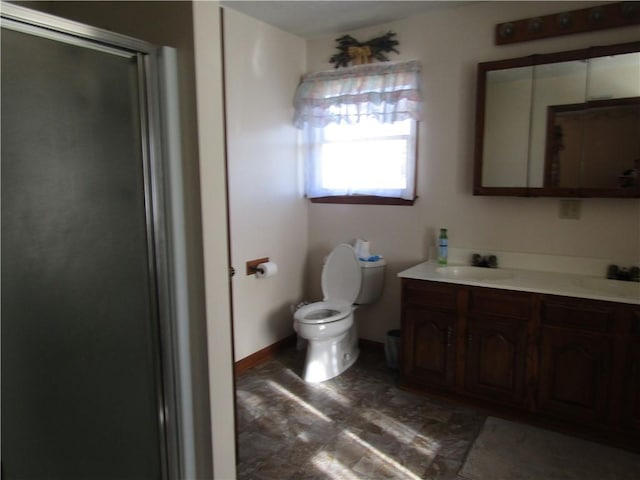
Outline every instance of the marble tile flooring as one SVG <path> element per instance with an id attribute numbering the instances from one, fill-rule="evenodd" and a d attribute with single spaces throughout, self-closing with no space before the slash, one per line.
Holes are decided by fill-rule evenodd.
<path id="1" fill-rule="evenodd" d="M 338 377 L 318 384 L 306 384 L 300 377 L 304 361 L 304 352 L 292 347 L 266 362 L 243 373 L 236 380 L 237 421 L 238 425 L 238 479 L 331 479 L 335 480 L 436 479 L 458 479 L 457 474 L 486 417 L 474 411 L 403 391 L 396 387 L 394 373 L 385 365 L 384 354 L 364 348 L 355 365 Z"/>

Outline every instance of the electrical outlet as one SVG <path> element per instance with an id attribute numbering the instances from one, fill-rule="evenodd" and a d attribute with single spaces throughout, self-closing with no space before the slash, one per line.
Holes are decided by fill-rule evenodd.
<path id="1" fill-rule="evenodd" d="M 581 201 L 577 199 L 564 199 L 559 201 L 559 211 L 558 215 L 560 219 L 579 219 L 581 215 Z"/>

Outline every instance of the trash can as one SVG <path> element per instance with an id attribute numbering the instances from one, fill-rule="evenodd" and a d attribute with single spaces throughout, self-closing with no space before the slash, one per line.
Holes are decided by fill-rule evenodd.
<path id="1" fill-rule="evenodd" d="M 385 353 L 387 366 L 391 369 L 398 370 L 398 356 L 400 340 L 400 329 L 394 329 L 387 332 L 386 336 L 385 347 Z"/>

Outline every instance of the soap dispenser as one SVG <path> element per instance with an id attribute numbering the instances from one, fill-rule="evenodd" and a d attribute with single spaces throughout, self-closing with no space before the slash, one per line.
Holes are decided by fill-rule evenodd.
<path id="1" fill-rule="evenodd" d="M 439 237 L 438 242 L 438 264 L 442 265 L 446 265 L 448 260 L 448 245 L 447 228 L 441 228 Z"/>

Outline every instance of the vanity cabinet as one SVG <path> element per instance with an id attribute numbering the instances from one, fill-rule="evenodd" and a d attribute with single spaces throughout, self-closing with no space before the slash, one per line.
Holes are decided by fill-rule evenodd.
<path id="1" fill-rule="evenodd" d="M 457 309 L 457 291 L 444 285 L 431 282 L 407 282 L 403 294 L 406 301 L 403 312 L 403 333 L 404 331 L 402 370 L 406 379 L 418 385 L 427 385 L 446 390 L 454 388 L 455 372 Z"/>
<path id="2" fill-rule="evenodd" d="M 499 411 L 503 411 L 561 426 L 625 445 L 630 444 L 640 451 L 640 306 L 627 304 L 407 278 L 402 278 L 402 328 L 400 385 L 406 388 L 457 398 Z"/>
<path id="3" fill-rule="evenodd" d="M 467 289 L 468 303 L 466 322 L 466 347 L 464 363 L 464 390 L 471 395 L 496 402 L 517 405 L 521 405 L 525 397 L 525 365 L 527 353 L 527 329 L 530 312 L 530 295 L 511 291 L 499 291 L 479 288 Z"/>
<path id="4" fill-rule="evenodd" d="M 628 428 L 640 431 L 640 339 L 636 339 L 632 344 L 630 350 L 628 366 L 628 383 L 625 384 L 625 400 L 623 426 L 627 426 Z"/>
<path id="5" fill-rule="evenodd" d="M 614 358 L 614 341 L 615 309 L 612 304 L 565 298 L 558 299 L 543 297 L 541 312 L 541 321 L 540 364 L 538 386 L 538 410 L 551 415 L 593 424 L 605 423 L 607 419 Z"/>
<path id="6" fill-rule="evenodd" d="M 407 344 L 405 359 L 406 364 L 404 370 L 406 376 L 415 382 L 447 389 L 453 388 L 455 376 L 455 345 L 452 340 L 455 331 L 456 319 L 454 315 L 436 311 L 432 311 L 416 308 L 409 308 L 406 313 L 407 319 L 406 325 L 407 329 L 407 336 L 413 340 Z"/>
<path id="7" fill-rule="evenodd" d="M 553 415 L 593 423 L 603 423 L 606 419 L 612 352 L 611 342 L 606 338 L 583 331 L 574 332 L 568 329 L 549 327 L 543 327 L 540 356 L 541 360 L 538 395 L 538 406 L 540 411 Z"/>
<path id="8" fill-rule="evenodd" d="M 623 399 L 624 405 L 621 423 L 623 427 L 640 432 L 640 307 L 631 311 L 632 321 L 632 333 L 627 360 L 625 367 L 626 376 L 623 381 L 624 389 L 624 395 Z"/>

